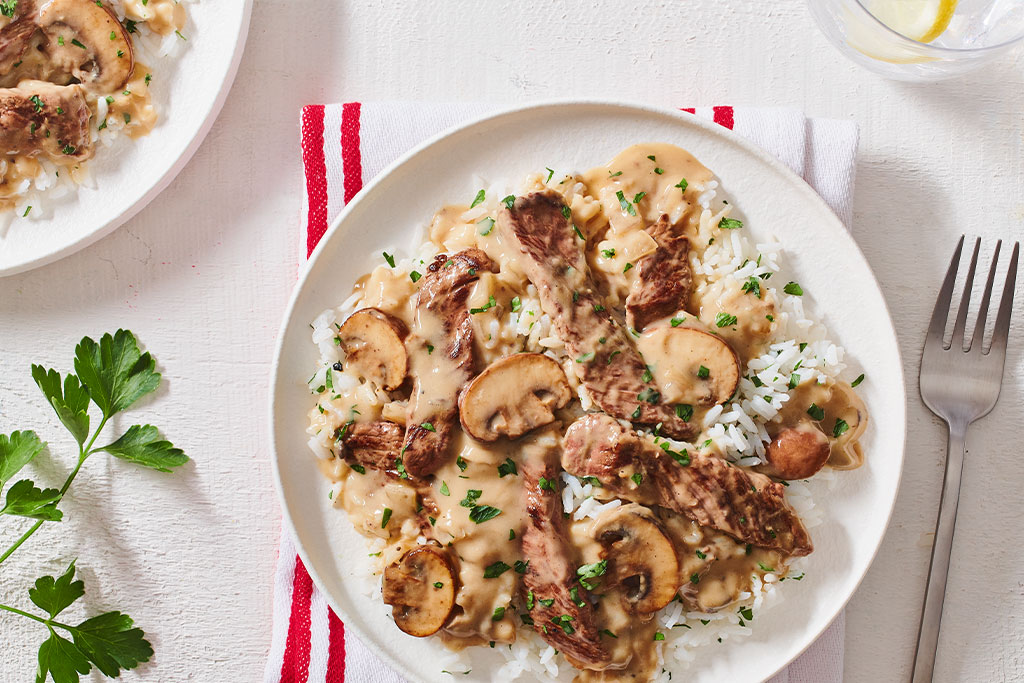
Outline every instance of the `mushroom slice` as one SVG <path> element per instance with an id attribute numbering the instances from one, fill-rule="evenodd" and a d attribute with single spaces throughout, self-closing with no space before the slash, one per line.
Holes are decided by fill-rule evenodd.
<path id="1" fill-rule="evenodd" d="M 402 321 L 376 308 L 364 308 L 353 313 L 341 326 L 338 333 L 340 343 L 347 356 L 346 363 L 366 379 L 389 391 L 397 388 L 405 379 L 409 359 L 403 342 L 409 331 Z"/>
<path id="2" fill-rule="evenodd" d="M 867 429 L 868 414 L 865 404 L 849 384 L 837 381 L 833 387 L 833 393 L 827 411 L 833 421 L 822 423 L 822 429 L 832 429 L 831 453 L 827 464 L 834 469 L 840 470 L 857 469 L 863 462 L 863 453 L 858 441 Z"/>
<path id="3" fill-rule="evenodd" d="M 44 0 L 37 15 L 37 24 L 47 37 L 46 51 L 55 67 L 73 75 L 90 92 L 106 93 L 118 90 L 128 79 L 134 66 L 132 43 L 127 33 L 115 15 L 101 3 L 78 0 Z"/>
<path id="4" fill-rule="evenodd" d="M 654 376 L 662 395 L 662 399 L 667 402 L 709 406 L 723 403 L 731 398 L 737 389 L 741 371 L 738 357 L 729 344 L 718 336 L 696 328 L 660 326 L 646 330 L 638 340 L 638 346 L 647 362 L 652 363 Z"/>
<path id="5" fill-rule="evenodd" d="M 432 544 L 414 547 L 385 569 L 382 586 L 383 601 L 392 606 L 395 623 L 405 633 L 418 637 L 430 636 L 441 629 L 448 620 L 454 607 L 457 584 L 456 573 L 446 552 Z"/>
<path id="6" fill-rule="evenodd" d="M 614 509 L 598 518 L 592 534 L 604 547 L 609 564 L 608 572 L 620 587 L 622 603 L 631 611 L 644 614 L 652 613 L 667 605 L 676 595 L 680 587 L 679 564 L 673 544 L 651 512 L 640 504 L 632 503 Z"/>
<path id="7" fill-rule="evenodd" d="M 766 459 L 768 464 L 761 469 L 768 475 L 788 480 L 803 479 L 809 478 L 819 471 L 829 459 L 831 450 L 828 437 L 812 423 L 804 422 L 795 427 L 788 427 L 780 431 L 766 448 Z"/>
<path id="8" fill-rule="evenodd" d="M 459 398 L 460 420 L 465 431 L 478 440 L 491 443 L 503 436 L 513 439 L 541 426 L 549 424 L 555 420 L 554 411 L 565 406 L 573 395 L 562 368 L 556 361 L 540 353 L 522 353 L 503 358 L 493 363 L 470 383 Z"/>

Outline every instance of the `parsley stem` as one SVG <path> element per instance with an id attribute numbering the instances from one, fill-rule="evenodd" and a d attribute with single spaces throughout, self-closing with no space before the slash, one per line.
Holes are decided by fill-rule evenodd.
<path id="1" fill-rule="evenodd" d="M 38 616 L 4 604 L 0 604 L 0 609 L 26 617 L 46 625 L 52 632 L 52 627 L 55 626 L 70 631 L 74 631 L 76 628 L 56 621 Z"/>
<path id="2" fill-rule="evenodd" d="M 105 416 L 101 421 L 88 443 L 84 446 L 80 446 L 80 453 L 78 461 L 74 469 L 68 476 L 60 490 L 60 496 L 56 502 L 59 503 L 61 501 L 80 470 L 86 459 L 93 453 L 92 447 L 100 433 L 103 429 L 109 418 Z M 42 526 L 45 520 L 39 520 L 31 527 L 11 546 L 0 556 L 0 565 L 11 555 Z"/>

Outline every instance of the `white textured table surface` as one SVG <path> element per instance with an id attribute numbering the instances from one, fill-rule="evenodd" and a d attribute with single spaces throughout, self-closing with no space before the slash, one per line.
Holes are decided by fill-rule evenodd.
<path id="1" fill-rule="evenodd" d="M 68 370 L 77 339 L 123 326 L 134 330 L 157 358 L 168 382 L 140 413 L 195 459 L 176 476 L 159 475 L 96 456 L 75 483 L 62 525 L 47 525 L 0 570 L 2 601 L 23 604 L 32 579 L 78 558 L 90 609 L 119 608 L 131 613 L 154 641 L 156 657 L 127 681 L 259 681 L 270 635 L 271 580 L 280 516 L 272 485 L 265 419 L 267 377 L 276 330 L 301 257 L 295 236 L 301 195 L 297 123 L 300 104 L 359 99 L 484 100 L 505 103 L 556 97 L 606 97 L 664 104 L 745 104 L 795 106 L 811 115 L 854 119 L 862 127 L 853 231 L 885 290 L 901 339 L 910 394 L 907 465 L 892 524 L 876 562 L 847 610 L 846 680 L 853 682 L 908 679 L 946 445 L 943 427 L 922 405 L 916 391 L 919 352 L 935 292 L 956 239 L 962 232 L 991 239 L 1024 235 L 1024 57 L 1011 57 L 965 80 L 922 87 L 888 82 L 851 65 L 819 35 L 800 0 L 765 3 L 711 0 L 573 3 L 469 2 L 257 0 L 246 54 L 224 112 L 192 162 L 155 202 L 111 236 L 60 263 L 0 281 L 0 433 L 32 426 L 51 442 L 52 457 L 40 459 L 38 478 L 55 484 L 70 465 L 67 443 L 28 374 L 33 361 Z M 1024 299 L 1018 303 L 1002 399 L 993 413 L 971 431 L 937 676 L 940 681 L 1024 681 L 1024 471 L 1018 436 L 1024 398 Z M 0 615 L 0 681 L 31 681 L 41 627 L 14 615 Z M 0 540 L 5 547 L 15 535 L 5 521 Z"/>

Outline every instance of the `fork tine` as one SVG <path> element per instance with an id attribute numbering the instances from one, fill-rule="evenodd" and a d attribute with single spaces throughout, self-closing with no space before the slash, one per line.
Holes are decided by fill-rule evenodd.
<path id="1" fill-rule="evenodd" d="M 978 312 L 978 316 L 972 337 L 969 341 L 965 338 L 965 351 L 970 351 L 976 342 L 978 351 L 982 351 L 985 331 L 985 325 L 987 318 L 991 294 L 993 287 L 1001 246 L 1001 240 L 998 240 L 993 254 L 992 261 L 983 296 Z"/>
<path id="2" fill-rule="evenodd" d="M 965 237 L 961 236 L 951 261 L 935 304 L 926 339 L 926 345 L 937 343 L 941 346 L 957 272 Z"/>
<path id="3" fill-rule="evenodd" d="M 980 247 L 981 239 L 977 238 L 969 266 L 968 272 L 950 342 L 950 347 L 957 343 L 965 350 L 969 348 L 969 343 L 964 334 L 969 307 L 973 288 L 973 284 Z"/>
<path id="4" fill-rule="evenodd" d="M 1007 342 L 1013 305 L 1013 294 L 1015 290 L 1015 284 L 1019 251 L 1019 242 L 1014 244 L 1014 248 L 1011 257 L 994 329 L 990 353 L 995 352 L 1005 356 Z"/>

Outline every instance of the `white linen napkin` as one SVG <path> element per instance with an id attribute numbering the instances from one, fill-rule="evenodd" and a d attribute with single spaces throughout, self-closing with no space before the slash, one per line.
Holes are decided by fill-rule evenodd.
<path id="1" fill-rule="evenodd" d="M 389 163 L 417 144 L 443 130 L 498 109 L 492 105 L 410 103 L 353 103 L 304 106 L 301 121 L 302 153 L 305 179 L 300 237 L 310 253 L 348 200 Z M 283 531 L 275 581 L 273 636 L 264 679 L 265 683 L 405 683 L 403 679 L 377 659 L 335 616 L 296 555 L 294 543 L 287 531 Z M 858 130 L 854 122 L 807 118 L 799 110 L 749 107 L 701 107 L 683 110 L 726 126 L 771 153 L 808 182 L 849 228 L 852 217 L 852 201 Z M 771 679 L 771 683 L 841 683 L 843 675 L 844 618 L 841 613 L 826 632 L 786 669 Z"/>

